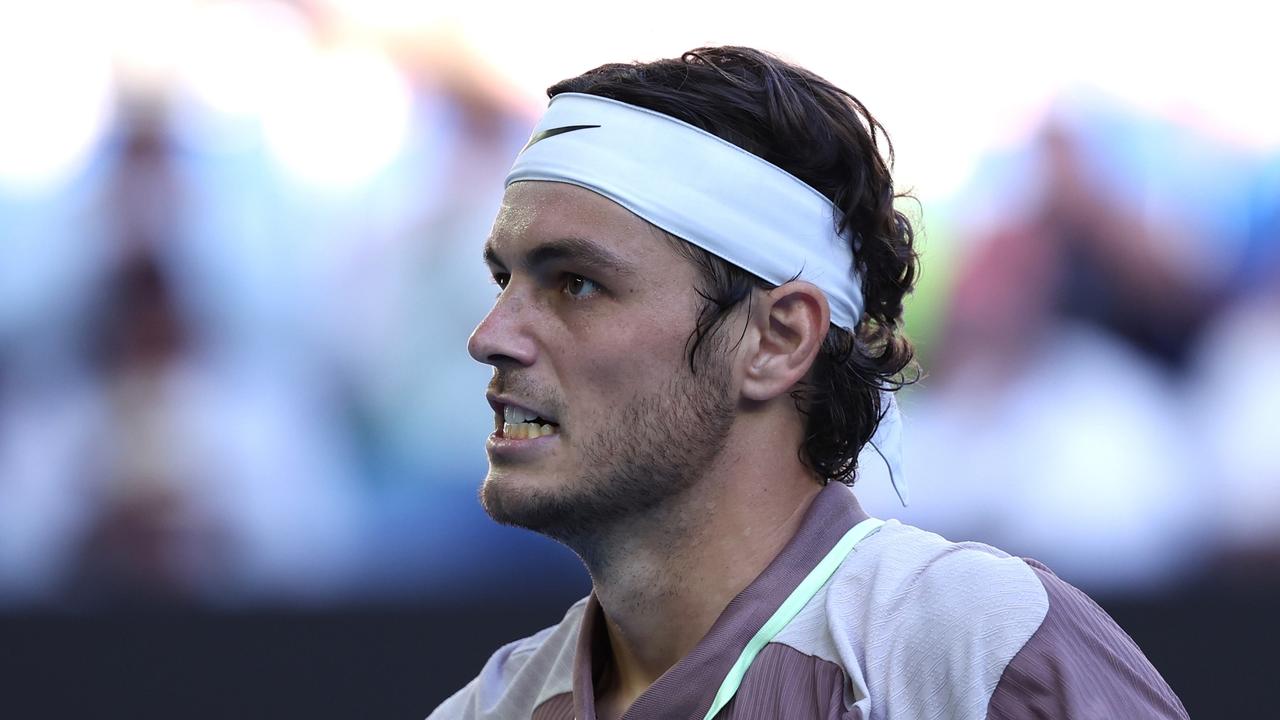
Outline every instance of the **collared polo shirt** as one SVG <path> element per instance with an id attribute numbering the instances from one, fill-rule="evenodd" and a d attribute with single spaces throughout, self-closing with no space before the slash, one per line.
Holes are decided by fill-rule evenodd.
<path id="1" fill-rule="evenodd" d="M 857 544 L 827 583 L 755 658 L 732 700 L 716 715 L 717 720 L 820 719 L 844 720 L 1030 718 L 1187 718 L 1181 703 L 1130 638 L 1096 604 L 1036 561 L 1013 557 L 984 544 L 950 542 L 934 534 L 891 520 Z M 848 487 L 832 482 L 816 496 L 798 531 L 768 567 L 728 604 L 706 635 L 632 704 L 623 720 L 703 720 L 723 679 L 755 633 L 848 530 L 866 517 Z M 602 610 L 593 594 L 573 605 L 560 623 L 495 652 L 475 679 L 435 710 L 428 720 L 595 720 L 595 683 L 611 657 Z"/>

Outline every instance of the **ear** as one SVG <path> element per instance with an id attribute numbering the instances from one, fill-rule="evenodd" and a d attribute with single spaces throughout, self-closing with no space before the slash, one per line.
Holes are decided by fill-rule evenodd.
<path id="1" fill-rule="evenodd" d="M 767 401 L 790 391 L 808 372 L 818 354 L 829 327 L 830 313 L 825 294 L 810 282 L 790 281 L 768 292 L 756 294 L 756 303 L 750 321 L 750 328 L 757 341 L 750 345 L 750 353 L 746 360 L 742 391 L 744 396 L 752 400 Z"/>

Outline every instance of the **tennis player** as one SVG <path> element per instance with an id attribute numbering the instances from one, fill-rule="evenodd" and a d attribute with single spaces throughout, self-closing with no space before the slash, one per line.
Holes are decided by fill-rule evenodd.
<path id="1" fill-rule="evenodd" d="M 696 49 L 675 60 L 604 66 L 550 87 L 551 104 L 514 164 L 484 255 L 500 293 L 469 341 L 471 355 L 495 369 L 487 397 L 496 415 L 481 500 L 494 520 L 545 534 L 575 550 L 590 572 L 594 588 L 557 625 L 498 650 L 474 679 L 433 712 L 431 719 L 567 719 L 840 718 L 1187 718 L 1181 703 L 1134 643 L 1101 609 L 1042 565 L 978 543 L 956 543 L 904 524 L 867 517 L 850 489 L 864 445 L 884 456 L 903 502 L 906 490 L 898 464 L 896 391 L 912 368 L 912 347 L 902 333 L 902 304 L 918 272 L 911 225 L 894 207 L 890 147 L 882 127 L 855 98 L 812 73 L 754 49 L 725 47 Z"/>

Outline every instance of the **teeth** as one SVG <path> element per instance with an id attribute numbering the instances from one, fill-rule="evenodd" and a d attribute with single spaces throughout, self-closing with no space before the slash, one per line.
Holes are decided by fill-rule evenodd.
<path id="1" fill-rule="evenodd" d="M 504 423 L 502 433 L 503 437 L 513 439 L 532 439 L 549 435 L 556 434 L 557 430 L 555 426 L 528 422 L 524 422 L 514 423 L 509 422 Z"/>
<path id="2" fill-rule="evenodd" d="M 504 422 L 514 424 L 527 423 L 538 416 L 534 413 L 509 405 L 504 407 Z"/>

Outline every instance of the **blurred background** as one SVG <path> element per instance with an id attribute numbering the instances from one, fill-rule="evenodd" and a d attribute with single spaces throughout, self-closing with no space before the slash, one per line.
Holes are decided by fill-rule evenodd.
<path id="1" fill-rule="evenodd" d="M 903 394 L 911 507 L 900 508 L 877 460 L 863 462 L 858 493 L 871 512 L 1038 559 L 1095 597 L 1133 635 L 1197 718 L 1266 716 L 1280 626 L 1280 208 L 1280 95 L 1274 88 L 1276 19 L 1255 3 L 997 3 L 763 4 L 438 3 L 401 0 L 155 0 L 0 2 L 0 717 L 423 717 L 502 644 L 554 622 L 590 585 L 573 555 L 544 539 L 491 524 L 474 500 L 493 419 L 482 393 L 489 373 L 465 354 L 465 339 L 494 297 L 479 251 L 500 198 L 502 177 L 543 106 L 545 86 L 605 62 L 663 58 L 703 44 L 754 44 L 813 69 L 856 94 L 891 131 L 906 211 L 921 224 L 924 274 L 907 316 L 927 376 Z"/>

